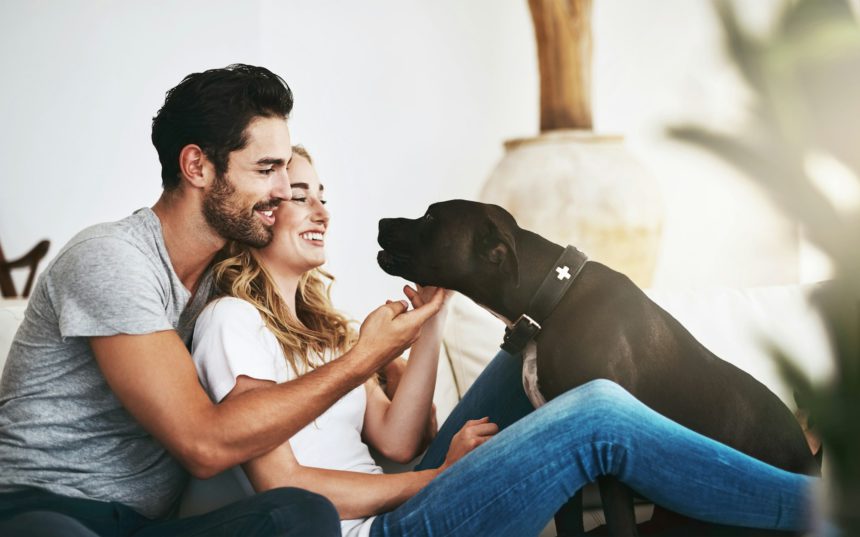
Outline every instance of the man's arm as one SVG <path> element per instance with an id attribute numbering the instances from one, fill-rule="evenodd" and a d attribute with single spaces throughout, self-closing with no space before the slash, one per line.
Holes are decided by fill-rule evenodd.
<path id="1" fill-rule="evenodd" d="M 298 462 L 288 441 L 273 450 L 242 465 L 255 491 L 261 492 L 274 488 L 291 486 L 306 489 L 323 495 L 333 502 L 343 520 L 370 516 L 392 510 L 416 494 L 433 479 L 464 455 L 490 438 L 498 431 L 498 427 L 485 419 L 468 421 L 461 430 L 452 438 L 451 447 L 443 465 L 436 469 L 389 474 L 379 474 L 305 467 Z M 265 389 L 270 382 L 240 376 L 232 392 L 227 395 L 225 400 L 244 396 L 250 391 Z"/>
<path id="2" fill-rule="evenodd" d="M 353 348 L 341 357 L 291 382 L 251 391 L 217 404 L 212 403 L 200 385 L 189 353 L 175 331 L 165 331 L 144 335 L 122 335 L 89 338 L 97 361 L 109 385 L 126 409 L 196 477 L 205 478 L 267 452 L 284 442 L 352 389 L 358 386 L 385 364 L 398 355 L 416 339 L 424 322 L 439 310 L 443 302 L 441 293 L 426 305 L 405 313 L 406 306 L 401 301 L 385 305 L 372 312 L 362 325 L 359 340 Z"/>

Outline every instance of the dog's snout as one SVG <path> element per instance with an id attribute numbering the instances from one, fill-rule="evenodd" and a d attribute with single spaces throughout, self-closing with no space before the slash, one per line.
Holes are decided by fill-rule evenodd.
<path id="1" fill-rule="evenodd" d="M 378 230 L 380 234 L 381 234 L 390 227 L 392 219 L 390 218 L 383 218 L 379 220 L 378 226 Z"/>
<path id="2" fill-rule="evenodd" d="M 411 243 L 410 238 L 414 231 L 414 221 L 403 218 L 384 218 L 379 220 L 379 228 L 377 240 L 380 246 L 386 249 L 392 249 L 400 251 L 408 250 Z"/>
<path id="3" fill-rule="evenodd" d="M 377 241 L 383 248 L 386 247 L 386 242 L 391 242 L 385 238 L 391 236 L 392 218 L 384 218 L 379 220 L 378 227 L 378 232 Z"/>

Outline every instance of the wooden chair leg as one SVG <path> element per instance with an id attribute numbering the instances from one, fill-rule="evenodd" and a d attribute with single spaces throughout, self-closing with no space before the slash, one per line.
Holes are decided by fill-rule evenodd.
<path id="1" fill-rule="evenodd" d="M 581 488 L 574 496 L 557 511 L 554 517 L 556 528 L 557 537 L 576 537 L 585 535 L 583 520 L 583 492 Z"/>

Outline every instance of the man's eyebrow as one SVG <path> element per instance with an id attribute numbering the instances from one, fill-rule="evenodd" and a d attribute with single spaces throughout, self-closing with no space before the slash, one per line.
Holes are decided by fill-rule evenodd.
<path id="1" fill-rule="evenodd" d="M 272 165 L 283 166 L 286 162 L 283 158 L 265 157 L 256 161 L 255 165 Z"/>

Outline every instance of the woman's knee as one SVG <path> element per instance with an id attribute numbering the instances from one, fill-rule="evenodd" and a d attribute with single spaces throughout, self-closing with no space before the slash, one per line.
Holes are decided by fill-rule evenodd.
<path id="1" fill-rule="evenodd" d="M 629 404 L 634 398 L 627 390 L 615 382 L 607 379 L 597 378 L 570 390 L 561 396 L 562 397 L 574 400 L 574 405 L 582 407 L 584 402 L 588 407 L 601 409 L 612 408 L 616 408 L 620 405 Z"/>
<path id="2" fill-rule="evenodd" d="M 598 397 L 611 399 L 630 396 L 629 392 L 616 382 L 605 378 L 597 378 L 581 385 L 575 390 L 580 390 L 592 397 Z"/>
<path id="3" fill-rule="evenodd" d="M 591 427 L 599 429 L 609 428 L 614 429 L 637 419 L 644 406 L 624 388 L 615 382 L 607 379 L 595 379 L 568 391 L 548 404 L 556 407 L 557 411 L 564 414 L 558 418 L 569 420 L 574 420 L 586 423 Z"/>
<path id="4" fill-rule="evenodd" d="M 332 502 L 323 496 L 300 488 L 285 487 L 270 490 L 260 494 L 259 505 L 268 511 L 268 515 L 274 526 L 276 535 L 301 536 L 340 536 L 340 520 L 336 509 Z"/>

